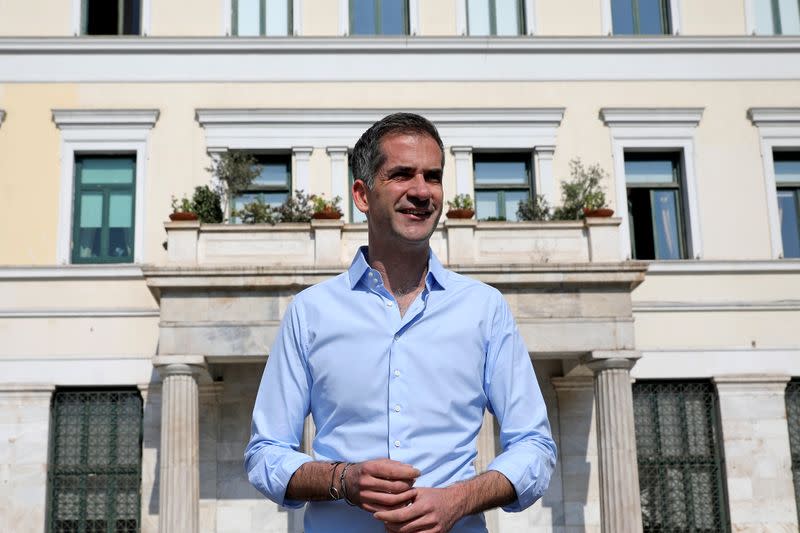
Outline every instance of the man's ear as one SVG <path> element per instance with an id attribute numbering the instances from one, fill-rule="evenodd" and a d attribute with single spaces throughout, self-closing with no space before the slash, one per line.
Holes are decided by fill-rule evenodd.
<path id="1" fill-rule="evenodd" d="M 368 188 L 362 179 L 355 179 L 351 188 L 355 206 L 360 211 L 366 214 L 368 211 Z"/>

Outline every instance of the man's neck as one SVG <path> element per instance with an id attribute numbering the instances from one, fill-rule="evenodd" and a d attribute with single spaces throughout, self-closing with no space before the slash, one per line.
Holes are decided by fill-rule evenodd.
<path id="1" fill-rule="evenodd" d="M 429 250 L 428 246 L 422 246 L 404 249 L 393 248 L 385 246 L 370 244 L 368 248 L 368 264 L 381 274 L 384 286 L 399 302 L 408 298 L 412 300 L 424 286 L 428 268 Z"/>

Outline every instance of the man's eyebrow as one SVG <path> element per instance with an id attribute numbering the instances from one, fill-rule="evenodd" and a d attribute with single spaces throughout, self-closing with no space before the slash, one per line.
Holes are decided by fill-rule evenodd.
<path id="1" fill-rule="evenodd" d="M 404 174 L 408 174 L 416 172 L 417 168 L 416 167 L 399 165 L 394 167 L 389 168 L 386 172 L 387 175 L 391 175 L 400 173 Z M 438 173 L 440 174 L 443 172 L 441 168 L 437 167 L 423 170 L 423 174 L 426 175 Z"/>

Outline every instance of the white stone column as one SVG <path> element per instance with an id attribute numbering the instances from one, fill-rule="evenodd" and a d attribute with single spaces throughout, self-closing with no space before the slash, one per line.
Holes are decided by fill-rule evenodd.
<path id="1" fill-rule="evenodd" d="M 200 385 L 198 389 L 200 410 L 199 439 L 199 508 L 198 512 L 199 520 L 199 533 L 215 533 L 217 529 L 217 489 L 219 480 L 218 471 L 219 460 L 218 455 L 220 424 L 220 406 L 224 390 L 224 382 L 214 382 Z"/>
<path id="2" fill-rule="evenodd" d="M 345 145 L 341 147 L 327 147 L 326 150 L 330 160 L 331 186 L 331 199 L 339 195 L 342 199 L 341 205 L 344 221 L 350 221 L 351 200 L 351 193 L 349 189 L 348 162 L 348 149 Z"/>
<path id="3" fill-rule="evenodd" d="M 48 453 L 51 396 L 55 387 L 50 384 L 0 384 L 0 485 L 3 494 L 0 506 L 0 529 L 7 531 L 41 531 L 47 522 L 46 514 Z"/>
<path id="4" fill-rule="evenodd" d="M 792 474 L 785 399 L 785 389 L 790 376 L 750 375 L 720 376 L 714 378 L 718 393 L 724 449 L 726 479 L 731 527 L 735 531 L 798 531 L 798 521 Z"/>
<path id="5" fill-rule="evenodd" d="M 601 512 L 602 533 L 638 533 L 642 531 L 641 507 L 636 447 L 630 370 L 638 356 L 627 352 L 613 352 L 603 353 L 593 352 L 585 363 L 594 373 L 594 391 L 597 414 L 597 423 Z"/>
<path id="6" fill-rule="evenodd" d="M 203 356 L 156 356 L 153 361 L 162 379 L 162 419 L 160 457 L 160 481 L 159 528 L 161 532 L 176 532 L 197 533 L 199 513 L 199 400 L 198 377 L 207 370 Z"/>
<path id="7" fill-rule="evenodd" d="M 453 146 L 450 149 L 455 159 L 456 185 L 456 194 L 469 194 L 474 197 L 472 158 L 472 147 L 466 146 Z"/>
<path id="8" fill-rule="evenodd" d="M 292 147 L 294 163 L 294 169 L 292 191 L 292 196 L 295 190 L 300 190 L 306 193 L 310 193 L 310 159 L 313 151 L 313 147 Z"/>
<path id="9" fill-rule="evenodd" d="M 483 422 L 477 438 L 477 456 L 474 464 L 477 473 L 480 474 L 486 471 L 488 466 L 496 456 L 496 449 L 495 418 L 487 409 L 484 413 Z M 496 508 L 484 513 L 489 533 L 497 533 L 499 530 L 499 521 Z"/>
<path id="10" fill-rule="evenodd" d="M 534 151 L 535 175 L 537 188 L 535 192 L 544 196 L 549 205 L 553 206 L 559 201 L 560 197 L 556 190 L 555 179 L 553 173 L 553 161 L 555 146 L 535 146 Z"/>
<path id="11" fill-rule="evenodd" d="M 594 400 L 594 378 L 590 375 L 573 376 L 553 378 L 551 382 L 556 393 L 558 405 L 559 455 L 558 467 L 561 471 L 563 493 L 564 525 L 568 531 L 581 531 L 585 533 L 601 533 L 601 522 L 596 423 Z"/>

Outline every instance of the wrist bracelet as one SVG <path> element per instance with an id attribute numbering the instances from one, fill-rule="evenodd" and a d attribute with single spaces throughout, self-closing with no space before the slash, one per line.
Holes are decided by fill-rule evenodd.
<path id="1" fill-rule="evenodd" d="M 354 465 L 356 463 L 347 463 L 342 472 L 340 476 L 340 485 L 342 490 L 342 494 L 343 498 L 348 505 L 353 506 L 357 505 L 348 498 L 346 485 L 345 480 L 345 476 L 346 472 L 349 467 Z"/>
<path id="2" fill-rule="evenodd" d="M 335 486 L 334 487 L 335 472 L 338 465 L 342 464 L 341 460 L 332 464 L 332 469 L 331 480 L 329 490 L 329 494 L 332 500 L 337 500 L 341 499 L 341 495 Z"/>

